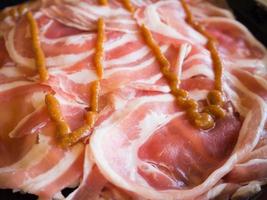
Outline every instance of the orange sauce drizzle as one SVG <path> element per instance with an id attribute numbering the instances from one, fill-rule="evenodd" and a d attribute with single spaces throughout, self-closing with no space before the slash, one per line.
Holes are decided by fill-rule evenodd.
<path id="1" fill-rule="evenodd" d="M 223 106 L 222 87 L 222 63 L 215 45 L 215 41 L 209 33 L 205 31 L 204 27 L 197 23 L 193 20 L 193 16 L 185 0 L 181 0 L 182 5 L 187 15 L 186 20 L 190 24 L 197 30 L 201 33 L 206 36 L 209 42 L 208 42 L 207 46 L 210 51 L 213 61 L 215 76 L 215 90 L 213 90 L 209 93 L 208 98 L 210 105 L 205 108 L 203 112 L 199 112 L 199 107 L 198 102 L 188 97 L 188 92 L 184 90 L 179 88 L 180 81 L 175 73 L 170 71 L 170 63 L 161 51 L 159 47 L 154 40 L 150 31 L 143 24 L 140 29 L 146 43 L 150 48 L 154 54 L 157 60 L 161 66 L 161 71 L 164 76 L 167 80 L 171 90 L 171 93 L 175 96 L 177 104 L 185 109 L 188 116 L 192 123 L 197 127 L 203 129 L 209 129 L 214 127 L 215 123 L 213 118 L 221 118 L 225 116 L 225 111 L 219 106 Z M 124 6 L 129 12 L 133 13 L 135 9 L 134 8 L 129 0 L 120 0 Z"/>
<path id="2" fill-rule="evenodd" d="M 40 78 L 41 81 L 45 81 L 48 80 L 49 76 L 47 69 L 46 70 L 45 56 L 41 47 L 40 41 L 39 38 L 39 32 L 37 23 L 34 18 L 31 12 L 27 12 L 26 16 L 30 25 L 30 29 L 32 41 L 32 46 L 35 56 L 35 62 Z"/>
<path id="3" fill-rule="evenodd" d="M 60 105 L 56 98 L 51 94 L 47 94 L 45 98 L 45 101 L 49 115 L 52 120 L 52 121 L 56 123 L 56 127 L 58 132 L 58 135 L 60 140 L 66 136 L 70 130 L 69 126 L 68 125 L 65 121 L 62 114 L 60 109 Z"/>
<path id="4" fill-rule="evenodd" d="M 61 146 L 65 148 L 71 146 L 79 141 L 83 135 L 87 132 L 89 132 L 91 129 L 93 127 L 87 124 L 86 124 L 82 126 L 70 133 L 65 135 L 62 137 L 61 138 Z"/>
<path id="5" fill-rule="evenodd" d="M 91 104 L 90 111 L 88 111 L 85 115 L 85 124 L 81 127 L 75 130 L 66 137 L 63 140 L 64 146 L 70 146 L 77 142 L 86 132 L 89 132 L 94 125 L 97 117 L 98 111 L 99 92 L 100 90 L 100 81 L 98 80 L 92 83 L 91 89 L 91 93 L 90 104 Z"/>
<path id="6" fill-rule="evenodd" d="M 126 10 L 127 10 L 131 13 L 133 13 L 135 9 L 134 9 L 133 5 L 132 5 L 130 0 L 120 0 Z"/>
<path id="7" fill-rule="evenodd" d="M 151 32 L 147 29 L 145 25 L 142 25 L 140 28 L 141 31 L 143 36 L 146 43 L 150 48 L 154 54 L 159 63 L 160 63 L 162 71 L 164 74 L 168 74 L 169 72 L 170 64 L 166 57 L 163 55 L 161 51 L 159 46 L 157 45 L 152 36 Z M 173 78 L 177 78 L 176 76 Z"/>
<path id="8" fill-rule="evenodd" d="M 185 0 L 181 0 L 181 2 L 186 14 L 186 21 L 195 29 L 200 33 L 205 36 L 208 40 L 207 45 L 208 50 L 210 51 L 213 63 L 214 68 L 215 80 L 215 89 L 221 91 L 222 91 L 222 78 L 223 66 L 218 52 L 216 46 L 216 41 L 205 29 L 202 25 L 197 22 L 193 20 L 193 16 Z"/>
<path id="9" fill-rule="evenodd" d="M 192 123 L 199 128 L 204 129 L 209 129 L 213 127 L 214 125 L 214 121 L 212 117 L 209 113 L 200 113 L 199 111 L 199 107 L 198 103 L 194 100 L 188 97 L 188 92 L 182 89 L 178 89 L 178 78 L 176 74 L 170 71 L 170 63 L 161 51 L 159 46 L 158 46 L 153 38 L 151 33 L 148 28 L 145 27 L 145 25 L 142 25 L 140 29 L 146 43 L 150 48 L 154 54 L 161 67 L 161 71 L 164 76 L 167 80 L 171 90 L 172 94 L 175 96 L 177 104 L 181 107 L 186 110 L 186 113 Z"/>
<path id="10" fill-rule="evenodd" d="M 146 43 L 151 50 L 154 54 L 157 60 L 161 67 L 160 69 L 163 75 L 167 80 L 172 93 L 175 97 L 178 105 L 186 110 L 186 113 L 192 123 L 197 127 L 203 129 L 209 129 L 213 127 L 215 123 L 213 118 L 210 112 L 214 111 L 206 112 L 200 113 L 199 110 L 199 105 L 195 100 L 188 97 L 188 92 L 184 90 L 179 88 L 180 81 L 175 73 L 170 71 L 170 63 L 161 51 L 159 47 L 153 38 L 151 33 L 144 24 L 140 28 L 141 33 Z M 134 9 L 129 0 L 121 0 L 124 6 L 129 12 L 133 13 Z M 190 12 L 189 18 L 193 19 Z"/>
<path id="11" fill-rule="evenodd" d="M 86 113 L 86 124 L 81 127 L 77 129 L 70 133 L 70 129 L 68 125 L 65 121 L 60 109 L 60 105 L 56 98 L 51 94 L 47 94 L 45 98 L 45 101 L 49 115 L 53 122 L 55 122 L 57 131 L 59 143 L 61 147 L 65 148 L 72 145 L 78 141 L 81 137 L 83 135 L 87 132 L 89 132 L 94 125 L 96 112 L 90 112 Z"/>
<path id="12" fill-rule="evenodd" d="M 108 0 L 98 0 L 99 4 L 102 5 L 107 5 L 108 4 Z"/>
<path id="13" fill-rule="evenodd" d="M 91 110 L 92 112 L 96 112 L 97 114 L 98 110 L 99 95 L 100 89 L 100 82 L 101 81 L 97 80 L 93 82 L 91 88 L 91 100 L 90 98 L 91 102 L 90 100 L 91 104 Z"/>
<path id="14" fill-rule="evenodd" d="M 103 46 L 105 38 L 104 27 L 104 20 L 103 18 L 99 18 L 97 24 L 97 28 L 98 32 L 97 37 L 96 50 L 94 60 L 94 62 L 99 79 L 101 79 L 103 75 L 103 66 L 104 48 Z"/>
<path id="15" fill-rule="evenodd" d="M 58 135 L 59 142 L 60 146 L 64 148 L 70 146 L 75 142 L 79 140 L 81 135 L 88 131 L 90 131 L 91 127 L 91 126 L 87 124 L 77 129 L 71 133 L 69 135 L 70 129 L 67 123 L 66 123 L 60 110 L 60 106 L 59 103 L 55 97 L 51 94 L 47 94 L 45 98 L 46 105 L 48 110 L 48 112 L 52 121 L 56 123 L 56 127 Z"/>
<path id="16" fill-rule="evenodd" d="M 90 125 L 92 128 L 94 125 L 97 117 L 97 113 L 92 111 L 88 111 L 86 114 L 85 118 L 86 120 L 86 124 Z"/>
<path id="17" fill-rule="evenodd" d="M 204 111 L 212 115 L 216 118 L 222 118 L 225 116 L 225 112 L 222 108 L 223 104 L 223 94 L 222 83 L 223 65 L 216 47 L 216 41 L 205 29 L 202 25 L 195 21 L 194 22 L 193 16 L 185 0 L 181 0 L 181 3 L 186 14 L 186 20 L 188 24 L 189 24 L 196 30 L 207 38 L 207 48 L 210 52 L 213 64 L 215 79 L 215 83 L 214 90 L 210 91 L 208 95 L 208 100 L 210 105 L 205 108 Z"/>
<path id="18" fill-rule="evenodd" d="M 104 27 L 105 29 L 104 19 L 99 17 L 97 25 L 97 38 L 96 51 L 94 59 L 97 73 L 98 77 L 98 80 L 94 81 L 91 86 L 90 91 L 91 89 L 90 106 L 90 110 L 86 115 L 86 123 L 91 126 L 93 126 L 95 122 L 99 108 L 99 102 L 100 84 L 100 80 L 101 80 L 103 76 L 104 66 L 103 68 L 104 50 L 105 32 Z"/>
<path id="19" fill-rule="evenodd" d="M 98 111 L 98 102 L 100 87 L 99 81 L 96 81 L 92 83 L 91 90 L 92 93 L 91 98 L 91 111 L 88 111 L 85 115 L 85 124 L 77 129 L 69 133 L 69 128 L 64 128 L 68 126 L 64 120 L 60 112 L 60 108 L 59 104 L 53 95 L 47 95 L 46 99 L 47 105 L 51 119 L 57 124 L 57 128 L 59 132 L 59 141 L 61 146 L 65 148 L 70 146 L 74 144 L 80 140 L 83 135 L 87 132 L 89 132 L 94 125 L 95 123 Z M 60 128 L 63 127 L 64 129 Z"/>
<path id="20" fill-rule="evenodd" d="M 219 54 L 216 47 L 215 41 L 213 39 L 209 39 L 207 46 L 211 54 L 211 55 L 213 62 L 214 67 L 215 81 L 215 89 L 219 91 L 222 91 L 222 81 L 223 67 L 222 62 L 220 58 Z"/>
<path id="21" fill-rule="evenodd" d="M 102 17 L 98 21 L 98 33 L 97 38 L 96 51 L 94 59 L 97 73 L 99 79 L 93 82 L 92 82 L 90 90 L 91 91 L 90 100 L 90 111 L 88 111 L 85 115 L 85 124 L 81 127 L 75 130 L 69 134 L 61 135 L 61 144 L 63 147 L 67 147 L 72 145 L 80 140 L 80 139 L 85 133 L 90 131 L 93 127 L 95 123 L 99 109 L 99 104 L 100 82 L 101 78 L 102 80 L 103 72 L 103 67 L 104 49 L 103 45 L 105 37 L 104 26 L 104 21 Z"/>

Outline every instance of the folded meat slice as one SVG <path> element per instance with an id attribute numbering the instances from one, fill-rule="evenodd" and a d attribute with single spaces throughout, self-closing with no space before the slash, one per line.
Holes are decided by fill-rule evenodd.
<path id="1" fill-rule="evenodd" d="M 1 48 L 0 53 L 0 84 L 9 83 L 15 81 L 21 81 L 25 80 L 25 76 L 32 75 L 34 74 L 26 68 L 18 68 L 16 67 L 16 63 L 10 58 L 9 54 L 5 45 L 5 40 L 3 36 L 0 36 L 0 44 Z"/>
<path id="2" fill-rule="evenodd" d="M 264 106 L 259 101 L 259 108 L 252 110 L 245 120 L 240 131 L 241 121 L 230 112 L 224 120 L 218 122 L 215 128 L 207 132 L 194 129 L 180 111 L 176 109 L 172 96 L 166 95 L 140 97 L 129 102 L 126 107 L 115 112 L 95 130 L 91 139 L 90 143 L 95 161 L 100 169 L 107 179 L 118 186 L 147 198 L 157 199 L 170 198 L 174 199 L 178 196 L 183 199 L 196 197 L 209 189 L 233 167 L 253 146 L 247 139 L 259 134 L 262 129 L 262 124 L 265 119 Z M 258 116 L 257 122 L 251 118 Z M 116 152 L 112 151 L 116 147 Z"/>
<path id="3" fill-rule="evenodd" d="M 0 110 L 1 124 L 0 152 L 1 156 L 0 169 L 0 188 L 11 188 L 38 195 L 44 199 L 50 199 L 60 190 L 72 184 L 77 183 L 82 173 L 83 150 L 84 148 L 82 144 L 78 144 L 68 150 L 58 147 L 56 140 L 56 131 L 54 125 L 48 122 L 44 124 L 45 120 L 41 120 L 42 126 L 32 121 L 28 116 L 35 113 L 35 109 L 38 109 L 44 99 L 44 92 L 50 92 L 51 88 L 28 82 L 13 82 L 8 85 L 1 85 L 1 106 Z M 79 126 L 79 123 L 74 124 L 76 119 L 80 123 L 81 108 L 79 112 L 72 110 L 72 115 L 70 120 L 72 120 L 72 126 Z M 13 134 L 17 133 L 27 135 L 21 138 L 10 138 L 9 134 L 14 129 Z M 32 134 L 20 131 L 33 131 L 34 128 L 39 134 Z"/>
<path id="4" fill-rule="evenodd" d="M 9 165 L 6 165 L 0 168 L 0 182 L 1 188 L 11 188 L 38 195 L 42 199 L 51 199 L 59 191 L 78 182 L 82 173 L 83 151 L 83 144 L 78 144 L 68 150 L 64 150 L 56 146 L 53 137 L 40 134 L 33 144 L 31 144 L 29 150 L 19 159 L 15 162 Z M 24 141 L 27 138 L 22 138 L 20 142 Z M 1 155 L 5 152 L 1 151 Z"/>
<path id="5" fill-rule="evenodd" d="M 17 81 L 6 83 L 0 85 L 1 89 L 0 98 L 1 106 L 0 110 L 1 130 L 1 137 L 8 139 L 9 132 L 12 131 L 15 126 L 20 123 L 20 121 L 32 113 L 36 112 L 36 110 L 42 103 L 42 98 L 45 93 L 51 92 L 51 87 L 29 81 Z"/>
<path id="6" fill-rule="evenodd" d="M 63 198 L 59 191 L 66 187 L 79 187 L 66 198 L 70 200 L 95 199 L 210 199 L 219 195 L 225 197 L 246 195 L 258 190 L 266 178 L 266 81 L 266 51 L 243 26 L 233 21 L 229 12 L 217 8 L 204 1 L 187 1 L 195 18 L 216 38 L 219 52 L 225 67 L 223 83 L 227 114 L 225 118 L 217 121 L 213 129 L 205 131 L 194 128 L 185 114 L 176 104 L 166 81 L 163 77 L 156 59 L 139 34 L 137 25 L 144 23 L 151 31 L 162 52 L 170 62 L 170 70 L 176 73 L 179 79 L 181 88 L 189 91 L 189 96 L 200 103 L 200 108 L 207 104 L 206 97 L 209 91 L 214 89 L 214 75 L 212 59 L 206 47 L 207 39 L 188 24 L 185 19 L 185 13 L 179 1 L 173 0 L 164 1 L 152 0 L 142 1 L 138 0 L 130 1 L 137 8 L 133 15 L 126 11 L 120 1 L 110 0 L 108 6 L 98 6 L 97 1 L 85 0 L 78 1 L 62 0 L 44 0 L 38 2 L 32 12 L 38 26 L 41 46 L 46 58 L 46 66 L 50 75 L 47 81 L 40 84 L 35 67 L 28 22 L 25 16 L 7 16 L 0 24 L 1 37 L 0 46 L 6 46 L 0 50 L 0 156 L 0 188 L 11 188 L 39 195 L 40 199 Z M 104 71 L 103 78 L 100 82 L 101 86 L 98 117 L 93 135 L 89 140 L 89 144 L 78 143 L 67 149 L 62 149 L 57 146 L 57 133 L 54 123 L 50 120 L 44 101 L 45 94 L 53 93 L 60 103 L 62 114 L 72 131 L 84 125 L 84 116 L 90 105 L 90 86 L 97 78 L 93 61 L 96 39 L 96 22 L 100 16 L 105 20 Z M 91 129 L 86 136 L 91 134 Z"/>
<path id="7" fill-rule="evenodd" d="M 264 183 L 267 176 L 266 171 L 266 158 L 267 154 L 266 143 L 266 121 L 265 126 L 261 132 L 257 137 L 258 142 L 255 144 L 253 144 L 254 148 L 251 152 L 244 157 L 238 164 L 236 164 L 229 174 L 224 178 L 227 181 L 237 183 L 241 183 L 246 184 L 256 180 Z M 253 105 L 251 97 L 253 97 L 263 102 L 266 102 L 266 95 L 267 93 L 262 83 L 263 79 L 259 76 L 253 75 L 246 71 L 236 70 L 231 71 L 236 76 L 233 79 L 233 75 L 228 74 L 228 76 L 232 78 L 234 83 L 228 85 L 231 87 L 226 90 L 230 91 L 231 95 L 238 94 L 238 97 L 235 102 L 239 104 L 240 114 L 247 113 L 242 110 L 242 106 L 247 108 Z M 250 98 L 245 95 L 250 93 Z"/>
<path id="8" fill-rule="evenodd" d="M 86 200 L 91 199 L 89 200 L 94 200 L 98 199 L 99 195 L 100 195 L 101 191 L 107 182 L 107 181 L 100 172 L 98 168 L 95 164 L 94 162 L 90 151 L 91 151 L 88 144 L 86 144 L 84 157 L 83 168 L 83 176 L 78 188 L 70 194 L 68 196 L 65 200 Z"/>
<path id="9" fill-rule="evenodd" d="M 51 121 L 46 107 L 44 101 L 45 95 L 41 93 L 41 96 L 39 100 L 39 104 L 36 108 L 36 110 L 31 113 L 27 115 L 20 121 L 17 124 L 12 130 L 13 131 L 9 132 L 9 136 L 13 138 L 27 136 L 25 135 L 36 134 L 37 134 L 43 131 L 41 130 L 46 127 Z M 78 128 L 83 125 L 85 112 L 85 105 L 80 105 L 80 104 L 63 101 L 59 96 L 56 97 L 60 99 L 61 105 L 61 110 L 65 120 L 69 123 L 71 130 L 74 130 Z"/>

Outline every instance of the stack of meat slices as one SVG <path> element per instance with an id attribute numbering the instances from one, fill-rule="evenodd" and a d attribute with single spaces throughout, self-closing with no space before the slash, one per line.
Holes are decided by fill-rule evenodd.
<path id="1" fill-rule="evenodd" d="M 223 76 L 223 89 L 226 105 L 226 116 L 216 121 L 215 126 L 208 130 L 202 130 L 193 126 L 183 110 L 176 103 L 166 80 L 161 73 L 159 64 L 150 48 L 146 45 L 139 31 L 139 25 L 144 23 L 151 32 L 161 51 L 170 62 L 171 70 L 177 73 L 181 80 L 180 87 L 189 92 L 189 96 L 200 104 L 205 104 L 207 95 L 214 86 L 214 75 L 211 55 L 206 46 L 207 39 L 186 22 L 186 14 L 180 1 L 174 0 L 159 1 L 155 0 L 132 0 L 131 4 L 135 9 L 132 14 L 123 7 L 123 1 L 110 0 L 107 5 L 101 5 L 95 0 L 41 0 L 23 6 L 8 8 L 2 12 L 0 29 L 0 188 L 10 188 L 14 190 L 38 195 L 41 200 L 56 199 L 64 199 L 61 190 L 67 187 L 78 187 L 66 199 L 70 200 L 103 199 L 134 199 L 177 200 L 225 198 L 249 196 L 259 191 L 267 181 L 267 134 L 266 130 L 267 92 L 266 50 L 248 31 L 245 27 L 235 21 L 229 12 L 214 6 L 203 0 L 187 1 L 194 18 L 217 40 L 217 47 L 224 67 Z M 64 149 L 57 143 L 58 131 L 54 122 L 50 117 L 45 101 L 45 96 L 52 93 L 59 103 L 62 115 L 72 131 L 84 125 L 84 116 L 90 107 L 90 87 L 97 78 L 94 57 L 97 35 L 97 20 L 101 17 L 105 20 L 104 65 L 104 73 L 100 83 L 99 110 L 97 120 L 93 128 L 81 137 L 78 142 Z M 29 9 L 38 25 L 40 42 L 49 76 L 48 80 L 41 82 L 35 66 L 35 53 L 32 49 L 32 39 L 26 13 Z"/>

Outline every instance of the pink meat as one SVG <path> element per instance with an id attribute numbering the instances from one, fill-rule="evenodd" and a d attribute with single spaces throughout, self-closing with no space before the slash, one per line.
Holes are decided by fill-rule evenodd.
<path id="1" fill-rule="evenodd" d="M 67 187 L 77 187 L 66 199 L 70 200 L 133 199 L 176 199 L 196 199 L 203 200 L 217 198 L 244 197 L 260 190 L 260 186 L 266 182 L 267 174 L 267 144 L 266 101 L 267 97 L 266 50 L 248 31 L 245 27 L 235 21 L 230 13 L 203 0 L 187 1 L 195 19 L 216 39 L 220 56 L 224 65 L 223 82 L 227 114 L 224 119 L 217 120 L 214 128 L 206 131 L 200 130 L 192 126 L 182 109 L 177 106 L 166 81 L 160 71 L 160 67 L 151 51 L 144 42 L 138 30 L 139 26 L 144 23 L 149 28 L 162 51 L 170 63 L 171 70 L 176 73 L 180 81 L 180 87 L 187 90 L 191 98 L 195 99 L 202 106 L 207 104 L 206 97 L 209 91 L 214 89 L 214 79 L 213 64 L 210 53 L 206 46 L 207 39 L 188 24 L 185 19 L 185 13 L 179 0 L 157 1 L 159 0 L 131 1 L 137 10 L 131 15 L 118 0 L 110 0 L 108 6 L 99 6 L 97 0 L 56 0 L 41 0 L 29 6 L 38 25 L 40 42 L 45 55 L 45 60 L 50 79 L 41 84 L 36 68 L 29 30 L 29 24 L 25 15 L 7 16 L 0 23 L 0 188 L 9 188 L 38 195 L 42 200 L 62 199 L 61 190 Z M 104 66 L 104 75 L 100 82 L 101 86 L 98 117 L 94 128 L 84 134 L 87 138 L 66 149 L 60 148 L 57 143 L 57 131 L 47 112 L 44 100 L 46 93 L 52 93 L 58 99 L 63 116 L 72 131 L 83 126 L 85 113 L 90 109 L 90 86 L 97 78 L 96 71 L 93 61 L 97 36 L 96 22 L 100 16 L 105 19 Z M 10 8 L 2 12 L 8 13 Z"/>

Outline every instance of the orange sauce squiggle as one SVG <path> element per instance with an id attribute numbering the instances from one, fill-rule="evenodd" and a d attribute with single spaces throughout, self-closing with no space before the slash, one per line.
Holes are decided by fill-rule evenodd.
<path id="1" fill-rule="evenodd" d="M 91 106 L 91 111 L 96 112 L 97 114 L 99 107 L 98 105 L 99 101 L 100 86 L 100 82 L 98 79 L 96 82 L 95 80 L 92 84 L 91 89 L 91 98 L 90 102 Z"/>
<path id="2" fill-rule="evenodd" d="M 63 116 L 61 112 L 60 105 L 57 99 L 51 94 L 47 94 L 45 98 L 46 108 L 47 106 L 48 113 L 52 121 L 55 122 L 58 134 L 60 140 L 63 138 L 69 133 L 70 129 L 68 125 L 65 121 Z"/>
<path id="3" fill-rule="evenodd" d="M 182 89 L 178 88 L 178 78 L 176 74 L 170 71 L 170 64 L 166 57 L 165 56 L 161 51 L 159 46 L 155 41 L 153 38 L 151 33 L 148 28 L 144 25 L 143 24 L 140 28 L 141 32 L 146 43 L 151 50 L 154 54 L 161 67 L 161 71 L 164 76 L 168 82 L 169 85 L 172 93 L 175 96 L 177 104 L 184 109 L 185 109 L 187 115 L 192 123 L 197 127 L 203 129 L 208 129 L 213 127 L 214 125 L 214 121 L 211 115 L 207 113 L 200 113 L 199 111 L 199 107 L 198 102 L 188 97 L 188 92 Z"/>
<path id="4" fill-rule="evenodd" d="M 108 0 L 98 0 L 98 3 L 101 5 L 107 5 L 108 4 Z"/>
<path id="5" fill-rule="evenodd" d="M 222 118 L 225 116 L 225 112 L 222 107 L 223 105 L 223 90 L 222 86 L 223 72 L 223 65 L 218 51 L 216 47 L 216 41 L 212 35 L 210 35 L 200 23 L 195 21 L 191 12 L 188 5 L 185 0 L 181 0 L 181 3 L 186 14 L 186 20 L 188 24 L 189 24 L 196 30 L 207 38 L 207 48 L 210 52 L 213 64 L 214 73 L 215 77 L 215 83 L 214 87 L 215 89 L 209 92 L 208 96 L 208 100 L 210 105 L 205 108 L 204 111 L 212 115 L 213 117 L 218 118 Z"/>
<path id="6" fill-rule="evenodd" d="M 97 115 L 99 111 L 99 106 L 100 84 L 100 80 L 102 79 L 103 73 L 104 67 L 103 69 L 104 49 L 105 32 L 104 27 L 104 20 L 103 18 L 99 18 L 97 26 L 97 39 L 95 51 L 94 63 L 96 68 L 96 71 L 98 76 L 98 80 L 92 82 L 90 89 L 90 111 L 88 111 L 85 115 L 85 124 L 81 127 L 66 135 L 62 137 L 61 144 L 66 147 L 74 144 L 80 140 L 84 135 L 92 129 L 94 125 L 97 118 Z"/>
<path id="7" fill-rule="evenodd" d="M 131 13 L 133 13 L 135 9 L 131 3 L 131 1 L 129 0 L 120 0 L 125 9 L 129 11 Z"/>
<path id="8" fill-rule="evenodd" d="M 181 3 L 183 7 L 186 14 L 186 21 L 195 29 L 200 33 L 206 37 L 208 41 L 207 42 L 207 47 L 210 52 L 213 63 L 214 72 L 215 76 L 215 90 L 222 92 L 222 83 L 223 65 L 217 49 L 216 46 L 216 41 L 213 36 L 209 34 L 201 24 L 195 21 L 194 22 L 193 16 L 185 0 L 181 0 Z"/>
<path id="9" fill-rule="evenodd" d="M 104 20 L 103 18 L 99 18 L 97 24 L 97 32 L 98 30 L 96 45 L 94 60 L 94 62 L 96 69 L 97 74 L 100 80 L 101 78 L 102 80 L 103 72 L 103 67 L 104 49 L 104 42 L 105 38 L 104 27 Z"/>
<path id="10" fill-rule="evenodd" d="M 26 16 L 28 20 L 30 27 L 31 36 L 32 40 L 32 46 L 35 56 L 35 62 L 40 78 L 41 81 L 45 81 L 48 80 L 49 76 L 48 72 L 46 68 L 45 57 L 44 53 L 41 47 L 39 36 L 39 32 L 37 23 L 34 18 L 31 12 L 29 12 L 31 11 L 27 12 Z"/>

